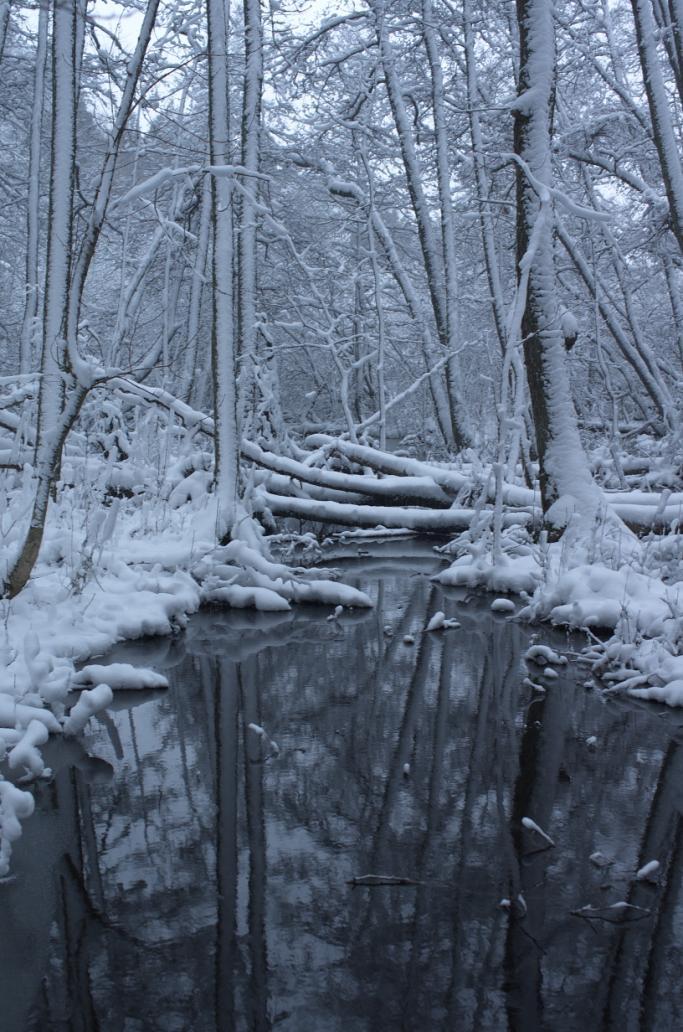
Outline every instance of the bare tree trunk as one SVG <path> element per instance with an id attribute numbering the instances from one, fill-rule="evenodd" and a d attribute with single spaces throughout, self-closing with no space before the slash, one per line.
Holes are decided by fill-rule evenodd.
<path id="1" fill-rule="evenodd" d="M 38 442 L 39 449 L 58 424 L 62 405 L 64 375 L 68 367 L 65 333 L 69 300 L 70 267 L 72 251 L 72 221 L 75 151 L 75 52 L 77 0 L 53 0 L 52 75 L 52 142 L 50 180 L 43 350 L 41 363 L 42 379 L 39 399 Z"/>
<path id="2" fill-rule="evenodd" d="M 235 373 L 236 367 L 233 316 L 233 185 L 231 177 L 224 175 L 213 176 L 212 198 L 213 251 L 212 256 L 213 319 L 212 330 L 212 371 L 215 429 L 215 476 L 217 503 L 217 535 L 220 541 L 230 533 L 236 517 L 238 482 L 238 445 L 236 407 Z M 226 0 L 208 0 L 209 100 L 209 136 L 211 161 L 214 166 L 227 166 L 229 158 L 229 135 L 227 25 Z"/>
<path id="3" fill-rule="evenodd" d="M 655 377 L 637 347 L 633 345 L 618 319 L 613 307 L 606 303 L 607 289 L 596 271 L 591 271 L 588 261 L 570 235 L 561 219 L 556 218 L 557 236 L 571 259 L 579 275 L 588 289 L 590 295 L 597 303 L 602 318 L 623 357 L 635 372 L 654 404 L 659 415 L 665 418 L 668 410 L 666 396 L 659 372 Z"/>
<path id="4" fill-rule="evenodd" d="M 244 419 L 254 388 L 257 337 L 256 326 L 257 257 L 256 212 L 251 193 L 257 191 L 258 179 L 247 180 L 246 190 L 241 193 L 239 205 L 240 219 L 238 244 L 237 350 L 241 362 L 239 408 Z M 260 127 L 263 73 L 260 0 L 243 0 L 245 58 L 241 136 L 241 165 L 250 172 L 258 173 L 260 162 Z"/>
<path id="5" fill-rule="evenodd" d="M 503 291 L 501 284 L 491 212 L 488 202 L 490 189 L 486 171 L 483 142 L 478 108 L 479 100 L 477 72 L 471 11 L 471 0 L 463 0 L 464 43 L 467 77 L 467 102 L 469 111 L 470 133 L 472 145 L 472 153 L 476 182 L 476 188 L 485 264 L 495 326 L 502 353 L 504 354 L 507 341 L 505 305 Z"/>
<path id="6" fill-rule="evenodd" d="M 40 171 L 41 139 L 45 94 L 45 78 L 47 51 L 48 9 L 44 4 L 39 7 L 35 62 L 34 89 L 30 128 L 29 155 L 29 172 L 27 208 L 26 291 L 26 298 L 21 333 L 20 373 L 28 373 L 33 369 L 34 351 L 38 328 L 40 287 L 38 254 L 40 221 Z"/>
<path id="7" fill-rule="evenodd" d="M 683 302 L 681 288 L 681 277 L 680 272 L 676 270 L 670 256 L 663 258 L 666 281 L 676 330 L 676 338 L 679 357 L 683 366 Z"/>
<path id="8" fill-rule="evenodd" d="M 455 352 L 458 346 L 458 273 L 453 210 L 450 185 L 451 174 L 448 145 L 448 130 L 445 111 L 443 75 L 434 20 L 435 16 L 431 0 L 423 0 L 422 13 L 423 33 L 430 71 L 432 107 L 436 153 L 437 180 L 440 210 L 445 291 L 446 325 L 447 347 L 450 352 Z M 462 403 L 458 384 L 459 376 L 459 361 L 454 353 L 445 368 L 450 401 L 458 420 L 459 425 L 462 421 Z M 464 433 L 458 425 L 454 430 Z"/>
<path id="9" fill-rule="evenodd" d="M 388 97 L 398 137 L 408 190 L 416 222 L 429 293 L 439 341 L 444 348 L 450 348 L 448 311 L 442 270 L 439 259 L 439 251 L 422 182 L 422 178 L 401 84 L 396 69 L 396 63 L 386 24 L 384 0 L 372 0 L 377 38 Z M 458 450 L 467 445 L 467 436 L 462 425 L 462 413 L 457 410 L 459 400 L 450 393 L 450 388 L 456 386 L 450 381 L 448 398 L 450 409 L 450 444 Z"/>
<path id="10" fill-rule="evenodd" d="M 651 0 L 631 0 L 640 61 L 652 124 L 652 131 L 659 158 L 660 166 L 670 211 L 671 227 L 683 252 L 683 169 L 656 45 L 656 29 L 651 6 Z"/>
<path id="11" fill-rule="evenodd" d="M 197 246 L 191 284 L 187 328 L 187 351 L 185 369 L 186 387 L 185 396 L 188 403 L 202 405 L 203 399 L 198 384 L 194 385 L 197 371 L 204 384 L 204 372 L 208 372 L 205 363 L 209 356 L 205 354 L 203 342 L 200 343 L 200 322 L 202 298 L 207 266 L 207 260 L 210 240 L 212 187 L 211 178 L 206 176 L 203 183 Z"/>
<path id="12" fill-rule="evenodd" d="M 8 574 L 5 590 L 10 598 L 19 593 L 27 583 L 37 559 L 43 536 L 51 490 L 59 471 L 63 446 L 69 431 L 78 417 L 87 392 L 73 377 L 64 333 L 67 321 L 72 240 L 75 151 L 76 88 L 75 84 L 78 0 L 54 0 L 52 15 L 52 140 L 48 226 L 46 288 L 41 378 L 38 406 L 38 426 L 36 455 L 37 484 L 28 531 L 14 564 Z"/>
<path id="13" fill-rule="evenodd" d="M 565 362 L 565 354 L 556 298 L 552 217 L 551 114 L 554 93 L 555 49 L 552 0 L 516 0 L 520 42 L 520 77 L 514 129 L 515 152 L 520 162 L 517 169 L 517 310 L 521 316 L 521 333 L 539 457 L 542 504 L 546 514 L 561 497 L 573 498 L 585 510 L 594 508 L 596 494 L 578 431 Z M 551 522 L 565 523 L 568 513 L 565 507 L 550 514 Z"/>
<path id="14" fill-rule="evenodd" d="M 0 0 L 0 61 L 1 63 L 4 52 L 9 24 L 10 11 L 11 5 L 11 0 Z"/>
<path id="15" fill-rule="evenodd" d="M 133 110 L 135 94 L 142 68 L 142 64 L 150 41 L 156 18 L 159 0 L 149 0 L 145 13 L 134 52 L 127 67 L 127 74 L 109 143 L 95 191 L 94 199 L 73 272 L 66 329 L 67 340 L 72 344 L 76 341 L 82 297 L 88 272 L 106 216 L 120 147 Z"/>

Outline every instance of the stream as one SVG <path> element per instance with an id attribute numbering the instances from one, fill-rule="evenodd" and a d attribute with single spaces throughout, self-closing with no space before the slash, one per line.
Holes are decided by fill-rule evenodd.
<path id="1" fill-rule="evenodd" d="M 57 776 L 36 788 L 37 807 L 13 853 L 13 879 L 0 887 L 0 1032 L 364 1032 L 669 1030 L 683 1027 L 683 743 L 680 713 L 608 699 L 584 686 L 586 669 L 572 660 L 541 696 L 523 684 L 530 638 L 576 654 L 584 641 L 544 628 L 531 628 L 489 611 L 490 599 L 441 589 L 428 579 L 441 565 L 429 546 L 397 541 L 348 549 L 333 558 L 347 580 L 371 594 L 376 608 L 331 619 L 329 606 L 268 615 L 214 609 L 197 614 L 178 638 L 121 645 L 108 659 L 152 666 L 168 676 L 169 691 L 117 692 L 112 709 L 92 720 L 83 743 L 53 740 L 44 751 Z M 461 622 L 458 629 L 424 633 L 428 620 L 438 609 Z M 661 864 L 656 883 L 635 881 L 635 870 L 654 858 Z M 580 916 L 579 907 L 605 908 L 621 900 L 641 909 Z M 554 847 L 521 823 L 528 816 L 552 838 Z"/>

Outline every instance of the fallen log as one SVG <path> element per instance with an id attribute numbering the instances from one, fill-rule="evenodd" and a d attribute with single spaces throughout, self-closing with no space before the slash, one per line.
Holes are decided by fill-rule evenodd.
<path id="1" fill-rule="evenodd" d="M 336 504 L 341 507 L 334 520 L 328 515 L 321 517 L 322 521 L 363 527 L 382 526 L 397 528 L 438 532 L 465 528 L 471 521 L 472 511 L 441 509 L 459 494 L 477 487 L 477 477 L 430 463 L 392 454 L 324 434 L 315 434 L 306 439 L 315 448 L 326 448 L 386 476 L 376 478 L 321 469 L 265 451 L 252 442 L 242 441 L 242 454 L 251 461 L 295 482 L 308 483 L 317 490 L 307 489 L 306 495 L 321 494 L 316 502 L 322 506 Z M 683 492 L 665 493 L 616 491 L 604 493 L 605 501 L 630 529 L 639 534 L 650 531 L 666 533 L 683 520 Z M 130 400 L 151 402 L 169 410 L 189 428 L 194 428 L 211 437 L 213 433 L 213 420 L 159 388 L 149 387 L 125 377 L 117 377 L 110 382 Z M 504 514 L 504 523 L 527 523 L 540 509 L 538 493 L 514 484 L 503 484 L 503 504 L 520 510 L 516 519 L 509 513 Z M 388 502 L 399 500 L 431 507 L 409 524 L 387 515 L 394 505 L 364 505 L 366 499 L 377 501 L 381 495 Z M 288 500 L 279 493 L 283 482 L 277 482 L 278 490 L 271 496 L 278 499 L 273 514 L 316 520 L 315 516 L 297 511 L 275 511 Z M 491 502 L 494 497 L 493 479 L 486 477 L 486 495 Z M 323 491 L 347 492 L 350 496 L 343 501 Z M 387 480 L 394 477 L 394 495 L 389 494 Z M 353 520 L 343 511 L 350 508 L 356 513 Z M 421 511 L 401 508 L 401 513 Z"/>
<path id="2" fill-rule="evenodd" d="M 307 442 L 314 447 L 327 447 L 354 462 L 382 473 L 431 479 L 445 491 L 454 497 L 464 489 L 477 487 L 477 479 L 460 472 L 406 457 L 393 455 L 368 446 L 355 444 L 349 441 L 330 437 L 326 435 L 316 434 L 307 438 Z M 503 503 L 517 507 L 535 507 L 540 505 L 540 494 L 525 487 L 503 483 Z M 492 476 L 485 476 L 487 496 L 492 502 L 495 497 L 495 487 Z"/>
<path id="3" fill-rule="evenodd" d="M 317 522 L 368 528 L 383 527 L 390 529 L 398 528 L 438 534 L 466 530 L 474 519 L 482 515 L 470 509 L 431 510 L 427 509 L 346 504 L 280 496 L 260 489 L 255 492 L 254 501 L 256 507 L 270 511 L 274 516 L 289 517 Z M 531 514 L 523 511 L 503 512 L 503 526 L 524 525 L 532 520 Z"/>
<path id="4" fill-rule="evenodd" d="M 243 440 L 241 447 L 242 455 L 260 466 L 290 477 L 297 481 L 337 491 L 348 491 L 383 500 L 384 505 L 389 499 L 395 504 L 406 503 L 434 508 L 448 508 L 452 504 L 454 495 L 445 491 L 431 476 L 411 476 L 401 475 L 378 478 L 356 474 L 347 474 L 305 465 L 293 459 L 263 450 L 255 443 Z"/>

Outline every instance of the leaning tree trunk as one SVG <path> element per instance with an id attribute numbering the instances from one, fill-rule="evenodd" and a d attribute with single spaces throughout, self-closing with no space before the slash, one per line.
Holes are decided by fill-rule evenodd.
<path id="1" fill-rule="evenodd" d="M 422 176 L 404 97 L 404 91 L 396 69 L 396 58 L 390 41 L 385 15 L 385 0 L 371 0 L 377 41 L 385 82 L 385 86 L 396 129 L 410 199 L 417 226 L 418 238 L 422 254 L 430 299 L 439 341 L 445 350 L 452 351 L 456 343 L 449 334 L 449 314 L 447 302 L 447 285 L 439 256 L 440 250 L 431 220 L 430 210 L 422 181 Z M 463 415 L 451 369 L 446 375 L 450 411 L 449 444 L 459 450 L 468 445 L 468 436 L 464 427 Z M 438 80 L 434 92 L 439 106 L 443 98 Z M 445 138 L 443 120 L 441 120 L 441 162 L 444 158 L 443 145 Z M 450 330 L 454 329 L 454 320 L 450 321 Z"/>
<path id="2" fill-rule="evenodd" d="M 551 112 L 554 88 L 555 56 L 552 0 L 517 0 L 520 47 L 520 80 L 515 112 L 514 136 L 517 159 L 517 310 L 521 316 L 513 332 L 521 334 L 536 435 L 543 509 L 553 522 L 564 523 L 573 500 L 583 509 L 596 507 L 596 493 L 578 431 L 565 363 L 565 355 L 558 311 L 554 265 L 551 146 Z M 554 506 L 562 497 L 569 505 Z"/>
<path id="3" fill-rule="evenodd" d="M 4 54 L 5 45 L 9 26 L 11 0 L 0 0 L 0 62 Z"/>
<path id="4" fill-rule="evenodd" d="M 40 173 L 41 139 L 45 101 L 45 78 L 47 51 L 48 9 L 42 4 L 39 9 L 35 60 L 34 87 L 29 136 L 29 157 L 27 211 L 26 282 L 26 298 L 21 332 L 20 371 L 25 374 L 32 372 L 39 310 L 39 260 L 38 256 L 40 225 Z"/>
<path id="5" fill-rule="evenodd" d="M 21 549 L 7 579 L 6 592 L 13 598 L 25 585 L 35 564 L 42 541 L 50 491 L 59 463 L 64 440 L 80 409 L 84 395 L 74 391 L 65 408 L 63 404 L 65 381 L 71 380 L 65 334 L 69 295 L 75 153 L 75 52 L 77 0 L 55 0 L 53 8 L 52 64 L 52 137 L 48 227 L 46 288 L 41 381 L 38 403 L 37 466 L 37 485 L 29 527 Z"/>
<path id="6" fill-rule="evenodd" d="M 437 183 L 439 199 L 445 292 L 446 330 L 449 351 L 454 352 L 458 346 L 459 313 L 458 308 L 458 275 L 454 217 L 451 193 L 451 173 L 448 142 L 448 129 L 445 110 L 445 90 L 433 10 L 432 0 L 422 0 L 422 29 L 429 64 L 436 161 Z M 458 418 L 462 420 L 462 403 L 459 390 L 460 370 L 458 359 L 454 354 L 446 365 L 446 376 L 451 404 L 455 406 Z"/>
<path id="7" fill-rule="evenodd" d="M 68 340 L 74 345 L 77 336 L 80 311 L 86 280 L 107 213 L 119 152 L 134 108 L 135 96 L 144 60 L 152 35 L 160 0 L 149 0 L 141 25 L 135 49 L 127 66 L 126 75 L 107 148 L 95 189 L 94 197 L 73 270 L 66 330 Z"/>
<path id="8" fill-rule="evenodd" d="M 213 247 L 212 254 L 213 321 L 212 326 L 212 375 L 215 427 L 215 474 L 217 505 L 217 535 L 220 541 L 229 534 L 234 524 L 237 506 L 238 454 L 235 378 L 235 352 L 233 318 L 233 184 L 230 175 L 219 173 L 213 177 L 212 200 Z M 228 165 L 229 114 L 228 99 L 227 14 L 225 0 L 208 0 L 209 134 L 211 163 L 215 167 Z"/>
<path id="9" fill-rule="evenodd" d="M 635 24 L 639 56 L 652 124 L 652 131 L 657 151 L 669 207 L 671 227 L 680 247 L 683 251 L 683 169 L 657 48 L 656 27 L 651 6 L 651 0 L 631 0 Z M 673 10 L 680 14 L 680 3 L 676 3 Z M 677 28 L 680 33 L 680 24 L 676 21 Z M 674 37 L 680 41 L 680 34 Z"/>

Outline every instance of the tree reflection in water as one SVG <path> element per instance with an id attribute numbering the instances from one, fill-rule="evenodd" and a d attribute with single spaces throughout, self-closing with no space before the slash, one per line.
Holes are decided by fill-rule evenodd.
<path id="1" fill-rule="evenodd" d="M 297 1032 L 372 1030 L 649 1030 L 675 1028 L 683 1009 L 681 980 L 683 755 L 673 715 L 603 701 L 581 687 L 582 671 L 572 667 L 539 698 L 522 685 L 529 629 L 491 614 L 485 602 L 463 603 L 428 582 L 382 565 L 383 580 L 358 578 L 377 600 L 376 610 L 329 620 L 327 610 L 264 617 L 219 611 L 198 615 L 180 640 L 130 646 L 125 655 L 165 669 L 172 683 L 168 693 L 120 695 L 115 710 L 95 726 L 89 742 L 95 761 L 74 745 L 53 744 L 57 780 L 39 790 L 39 810 L 15 851 L 16 880 L 0 889 L 2 1032 L 63 1030 L 291 1030 Z M 589 923 L 570 913 L 584 904 L 603 905 L 623 899 L 650 910 L 650 917 L 629 926 Z M 459 631 L 420 633 L 436 608 L 461 620 Z M 632 882 L 638 865 L 656 857 L 663 867 L 659 887 Z M 543 852 L 520 823 L 528 815 L 549 831 L 558 846 Z M 349 880 L 368 874 L 400 876 L 412 884 L 352 887 Z M 525 897 L 526 916 L 498 907 L 501 898 Z M 588 859 L 598 849 L 615 862 L 599 869 Z M 276 750 L 248 725 L 264 727 Z M 590 734 L 599 740 L 595 752 L 585 745 Z"/>

